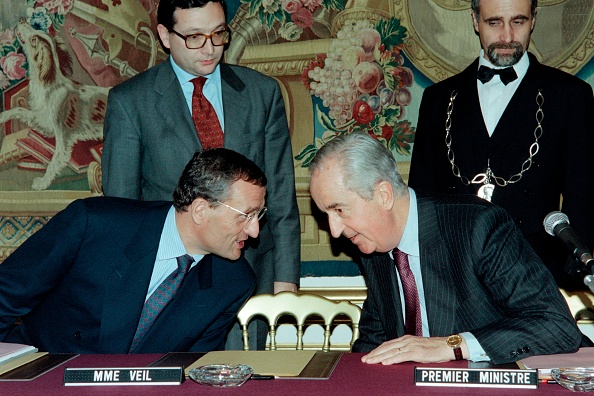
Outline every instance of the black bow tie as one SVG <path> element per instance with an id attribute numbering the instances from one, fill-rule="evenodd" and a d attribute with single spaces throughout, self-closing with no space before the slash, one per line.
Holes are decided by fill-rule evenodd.
<path id="1" fill-rule="evenodd" d="M 501 80 L 504 85 L 506 85 L 517 78 L 517 75 L 513 67 L 508 67 L 500 69 L 493 69 L 483 65 L 481 65 L 477 73 L 477 77 L 483 84 L 488 82 L 492 79 L 495 74 L 499 74 Z"/>

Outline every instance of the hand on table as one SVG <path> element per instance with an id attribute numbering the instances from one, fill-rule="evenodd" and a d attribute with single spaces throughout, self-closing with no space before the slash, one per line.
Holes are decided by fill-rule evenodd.
<path id="1" fill-rule="evenodd" d="M 274 282 L 274 294 L 276 294 L 283 291 L 290 291 L 294 293 L 297 293 L 298 287 L 297 289 L 297 284 L 288 282 Z"/>
<path id="2" fill-rule="evenodd" d="M 452 348 L 446 344 L 447 337 L 419 337 L 408 335 L 385 342 L 362 358 L 362 362 L 370 364 L 380 363 L 384 365 L 394 364 L 409 361 L 424 363 L 437 362 L 445 362 L 456 359 Z M 468 350 L 464 340 L 461 346 L 464 357 L 468 355 Z"/>

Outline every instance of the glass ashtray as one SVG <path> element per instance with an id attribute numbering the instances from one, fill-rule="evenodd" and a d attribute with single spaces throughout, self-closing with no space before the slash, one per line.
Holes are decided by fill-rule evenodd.
<path id="1" fill-rule="evenodd" d="M 190 378 L 201 384 L 216 387 L 229 387 L 240 386 L 248 380 L 253 375 L 253 370 L 251 366 L 241 364 L 237 365 L 219 364 L 215 364 L 213 365 L 207 365 L 198 367 L 190 370 L 189 373 Z"/>
<path id="2" fill-rule="evenodd" d="M 594 368 L 583 368 L 579 367 L 577 368 L 566 368 L 552 369 L 551 374 L 557 383 L 568 389 L 578 392 L 583 392 L 594 391 Z"/>

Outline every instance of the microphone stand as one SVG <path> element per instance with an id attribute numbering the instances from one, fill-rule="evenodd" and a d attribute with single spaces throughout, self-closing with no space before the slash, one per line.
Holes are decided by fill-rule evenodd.
<path id="1" fill-rule="evenodd" d="M 594 294 L 594 259 L 588 254 L 589 258 L 583 257 L 582 256 L 582 260 L 576 260 L 581 263 L 585 269 L 587 273 L 584 277 L 583 282 L 590 290 Z"/>
<path id="2" fill-rule="evenodd" d="M 592 275 L 586 275 L 583 281 L 585 285 L 589 288 L 592 293 L 594 293 L 594 276 Z"/>

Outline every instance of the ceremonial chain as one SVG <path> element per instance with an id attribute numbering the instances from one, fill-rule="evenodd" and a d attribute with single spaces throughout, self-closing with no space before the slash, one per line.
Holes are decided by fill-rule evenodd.
<path id="1" fill-rule="evenodd" d="M 457 92 L 454 90 L 451 95 L 447 110 L 447 118 L 445 124 L 446 135 L 445 142 L 448 150 L 447 154 L 454 176 L 458 177 L 464 185 L 477 184 L 484 184 L 479 189 L 478 196 L 489 201 L 491 201 L 495 185 L 490 182 L 492 180 L 501 187 L 518 182 L 522 177 L 525 172 L 529 170 L 533 162 L 533 157 L 539 152 L 539 144 L 538 142 L 542 135 L 543 131 L 541 123 L 544 117 L 542 106 L 544 102 L 544 98 L 539 88 L 536 98 L 536 102 L 538 106 L 535 116 L 537 123 L 534 133 L 535 140 L 529 148 L 529 157 L 523 162 L 520 172 L 511 176 L 508 181 L 498 176 L 494 175 L 490 167 L 490 159 L 487 160 L 487 168 L 485 172 L 475 175 L 471 181 L 466 177 L 461 175 L 459 168 L 454 162 L 455 156 L 451 147 L 452 141 L 452 137 L 450 131 L 452 122 L 451 117 Z"/>

